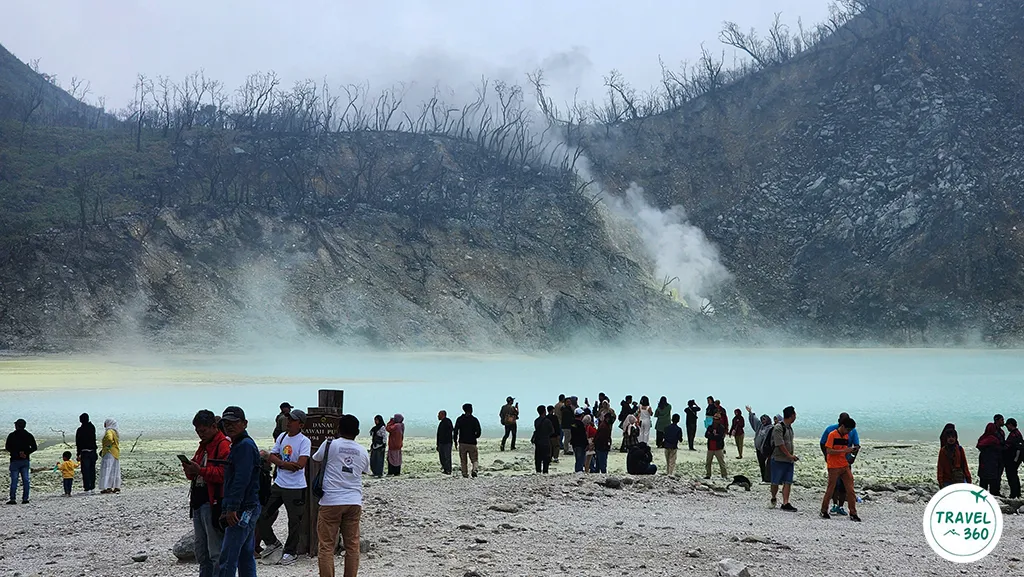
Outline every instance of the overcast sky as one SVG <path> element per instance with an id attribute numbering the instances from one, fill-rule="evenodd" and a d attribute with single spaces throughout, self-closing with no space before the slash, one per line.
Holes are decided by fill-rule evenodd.
<path id="1" fill-rule="evenodd" d="M 521 79 L 524 72 L 543 66 L 558 98 L 570 95 L 577 86 L 587 99 L 602 96 L 601 77 L 615 67 L 633 84 L 644 89 L 659 81 L 659 55 L 669 64 L 696 60 L 702 41 L 718 52 L 723 48 L 716 38 L 724 20 L 736 21 L 743 27 L 766 28 L 777 11 L 794 27 L 799 16 L 807 26 L 825 19 L 827 0 L 543 0 L 388 0 L 92 0 L 3 0 L 0 43 L 25 62 L 38 58 L 43 71 L 56 75 L 64 86 L 74 75 L 91 81 L 93 99 L 106 95 L 108 108 L 118 108 L 130 100 L 136 73 L 179 79 L 200 68 L 233 91 L 250 72 L 275 70 L 288 85 L 299 79 L 328 77 L 332 84 L 366 81 L 377 87 L 402 80 L 429 86 L 439 81 L 456 87 L 481 75 Z"/>

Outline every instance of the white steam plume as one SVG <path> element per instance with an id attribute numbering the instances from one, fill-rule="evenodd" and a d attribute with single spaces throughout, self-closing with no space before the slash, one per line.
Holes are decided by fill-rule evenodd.
<path id="1" fill-rule="evenodd" d="M 608 198 L 609 206 L 628 218 L 638 231 L 645 247 L 654 262 L 656 279 L 659 283 L 671 280 L 669 285 L 692 306 L 705 306 L 711 293 L 732 276 L 721 262 L 718 248 L 708 240 L 701 229 L 689 222 L 684 207 L 677 205 L 662 211 L 648 203 L 640 186 L 632 182 L 622 198 Z"/>

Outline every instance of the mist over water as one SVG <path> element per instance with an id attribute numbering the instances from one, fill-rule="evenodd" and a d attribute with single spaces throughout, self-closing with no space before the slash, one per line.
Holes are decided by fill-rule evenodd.
<path id="1" fill-rule="evenodd" d="M 1024 355 L 1016 351 L 971 350 L 821 349 L 708 349 L 668 351 L 608 350 L 555 356 L 300 352 L 283 352 L 246 356 L 200 356 L 118 362 L 110 379 L 100 382 L 85 373 L 63 377 L 65 389 L 34 388 L 31 375 L 18 383 L 23 389 L 4 391 L 7 422 L 24 417 L 39 438 L 55 436 L 48 429 L 74 430 L 79 412 L 88 412 L 97 423 L 110 416 L 119 420 L 123 437 L 192 437 L 191 416 L 200 408 L 218 411 L 234 403 L 246 409 L 254 436 L 268 437 L 281 401 L 303 408 L 316 404 L 318 388 L 337 388 L 345 390 L 345 410 L 358 416 L 366 433 L 374 415 L 404 414 L 412 436 L 432 436 L 440 408 L 457 417 L 463 402 L 473 402 L 488 439 L 501 436 L 497 413 L 506 396 L 516 397 L 521 409 L 520 437 L 529 440 L 536 405 L 556 403 L 558 393 L 593 399 L 602 391 L 617 403 L 626 394 L 649 396 L 653 403 L 664 394 L 679 413 L 691 397 L 701 404 L 709 394 L 721 399 L 729 411 L 750 404 L 757 413 L 777 414 L 789 403 L 798 409 L 797 436 L 816 436 L 844 409 L 856 418 L 862 438 L 873 440 L 933 440 L 946 422 L 956 423 L 968 445 L 995 413 L 1024 416 L 1024 398 L 1006 393 L 1017 387 L 1024 368 Z M 47 358 L 38 359 L 40 374 L 46 371 Z"/>

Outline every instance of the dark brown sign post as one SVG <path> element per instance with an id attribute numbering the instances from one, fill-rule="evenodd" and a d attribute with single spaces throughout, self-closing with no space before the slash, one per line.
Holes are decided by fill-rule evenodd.
<path id="1" fill-rule="evenodd" d="M 340 420 L 342 413 L 344 392 L 340 390 L 318 390 L 318 407 L 309 407 L 307 411 L 307 420 L 302 432 L 309 438 L 311 445 L 311 456 L 329 439 L 337 438 L 340 431 Z M 306 509 L 306 517 L 308 524 L 306 534 L 309 540 L 308 546 L 310 556 L 316 556 L 318 548 L 317 519 L 319 506 L 316 498 L 312 495 L 311 490 L 307 488 Z M 307 487 L 312 487 L 312 482 L 320 472 L 321 463 L 310 459 L 307 468 Z"/>

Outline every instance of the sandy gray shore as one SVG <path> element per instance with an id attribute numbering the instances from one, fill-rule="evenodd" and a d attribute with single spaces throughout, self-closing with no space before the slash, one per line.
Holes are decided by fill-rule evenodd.
<path id="1" fill-rule="evenodd" d="M 839 518 L 828 521 L 817 518 L 820 489 L 795 488 L 796 515 L 767 508 L 767 487 L 755 486 L 752 491 L 716 491 L 695 480 L 664 477 L 642 478 L 620 489 L 605 488 L 599 475 L 508 476 L 491 474 L 474 480 L 444 477 L 367 480 L 362 536 L 369 541 L 370 551 L 362 556 L 361 576 L 402 576 L 529 575 L 716 575 L 717 561 L 729 557 L 749 566 L 750 575 L 820 576 L 840 568 L 853 575 L 972 575 L 1013 574 L 1022 569 L 1024 516 L 1006 516 L 1006 529 L 997 551 L 979 564 L 961 567 L 939 559 L 926 545 L 920 525 L 925 503 L 897 503 L 897 493 L 873 493 L 861 508 L 862 524 Z M 31 505 L 0 507 L 0 575 L 184 576 L 197 574 L 196 564 L 179 564 L 170 551 L 175 541 L 190 528 L 186 506 L 187 488 L 183 485 L 129 489 L 117 496 L 37 494 Z M 316 560 L 304 557 L 290 567 L 260 565 L 259 574 L 273 576 L 317 575 Z M 143 563 L 131 560 L 138 552 L 148 555 Z M 492 509 L 492 505 L 516 510 L 510 513 Z M 521 454 L 514 459 L 523 464 L 529 456 Z"/>

